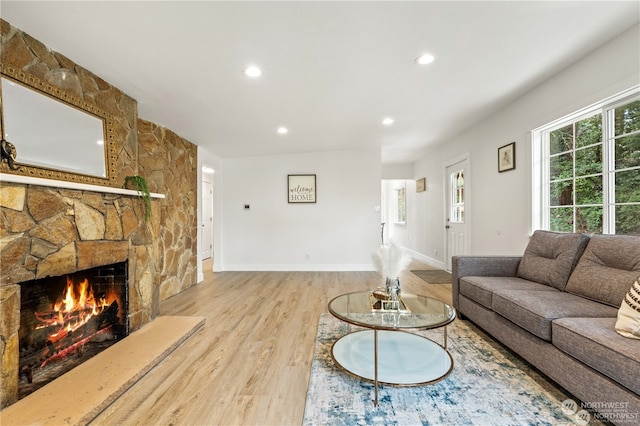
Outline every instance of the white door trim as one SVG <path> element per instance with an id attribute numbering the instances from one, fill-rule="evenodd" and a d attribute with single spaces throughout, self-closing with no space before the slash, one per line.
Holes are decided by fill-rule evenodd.
<path id="1" fill-rule="evenodd" d="M 447 219 L 449 216 L 449 207 L 448 203 L 449 193 L 449 178 L 447 170 L 449 167 L 464 161 L 468 162 L 465 171 L 465 175 L 471 178 L 471 155 L 468 151 L 448 160 L 443 163 L 443 194 L 444 222 L 443 226 L 444 242 L 443 244 L 445 256 L 444 263 L 449 270 L 451 266 L 451 260 L 449 256 L 449 239 L 447 229 Z M 466 230 L 464 239 L 466 248 L 470 250 L 471 244 L 471 236 L 472 222 L 471 224 L 472 179 L 465 177 L 465 218 Z"/>

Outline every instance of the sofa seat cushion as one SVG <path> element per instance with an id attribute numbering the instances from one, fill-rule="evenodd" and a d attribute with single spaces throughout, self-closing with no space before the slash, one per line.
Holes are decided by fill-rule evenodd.
<path id="1" fill-rule="evenodd" d="M 640 341 L 626 338 L 616 333 L 614 327 L 616 318 L 562 318 L 552 322 L 553 345 L 587 365 L 604 374 L 639 395 L 640 393 Z"/>
<path id="2" fill-rule="evenodd" d="M 459 278 L 460 293 L 470 299 L 492 310 L 493 291 L 498 290 L 507 289 L 522 290 L 533 290 L 559 292 L 555 288 L 520 278 L 514 277 L 494 277 L 472 276 Z"/>
<path id="3" fill-rule="evenodd" d="M 570 275 L 587 245 L 589 239 L 588 235 L 573 233 L 565 233 L 537 230 L 532 235 L 518 267 L 517 276 L 532 281 L 551 286 L 563 292 Z"/>
<path id="4" fill-rule="evenodd" d="M 632 284 L 640 275 L 640 236 L 628 235 L 593 235 L 569 280 L 565 291 L 619 308 L 625 296 Z"/>
<path id="5" fill-rule="evenodd" d="M 552 321 L 559 318 L 572 317 L 606 317 L 617 318 L 617 312 L 615 308 L 564 292 L 539 291 L 533 290 L 496 290 L 493 295 L 492 306 L 493 311 L 497 313 L 535 335 L 547 341 L 551 341 L 552 335 Z"/>

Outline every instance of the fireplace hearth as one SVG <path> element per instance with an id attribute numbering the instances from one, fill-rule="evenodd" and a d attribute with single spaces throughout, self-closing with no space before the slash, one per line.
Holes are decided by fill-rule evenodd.
<path id="1" fill-rule="evenodd" d="M 19 341 L 19 377 L 18 388 L 19 398 L 22 398 L 102 351 L 129 334 L 128 309 L 128 282 L 127 261 L 55 277 L 49 277 L 20 283 L 21 299 Z"/>

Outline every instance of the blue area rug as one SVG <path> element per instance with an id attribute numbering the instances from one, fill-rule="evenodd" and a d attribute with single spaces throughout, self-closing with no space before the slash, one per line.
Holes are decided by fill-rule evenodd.
<path id="1" fill-rule="evenodd" d="M 347 325 L 328 314 L 321 314 L 304 416 L 303 425 L 487 425 L 563 425 L 584 424 L 571 413 L 564 414 L 562 403 L 570 397 L 528 366 L 522 361 L 486 336 L 483 332 L 468 322 L 457 319 L 448 327 L 448 349 L 454 360 L 453 372 L 444 379 L 434 384 L 418 387 L 403 387 L 383 386 L 379 387 L 379 407 L 373 405 L 374 391 L 373 384 L 349 376 L 336 367 L 331 356 L 331 347 L 336 340 L 347 332 Z M 436 342 L 442 343 L 442 329 L 416 333 L 432 338 Z M 358 328 L 351 325 L 351 331 Z"/>

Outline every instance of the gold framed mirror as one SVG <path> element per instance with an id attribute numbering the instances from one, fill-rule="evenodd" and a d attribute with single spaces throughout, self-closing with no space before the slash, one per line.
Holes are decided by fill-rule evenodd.
<path id="1" fill-rule="evenodd" d="M 75 95 L 14 67 L 2 64 L 0 86 L 0 132 L 4 148 L 15 149 L 12 161 L 3 161 L 0 167 L 2 173 L 106 186 L 117 186 L 116 148 L 113 116 L 95 105 Z"/>

